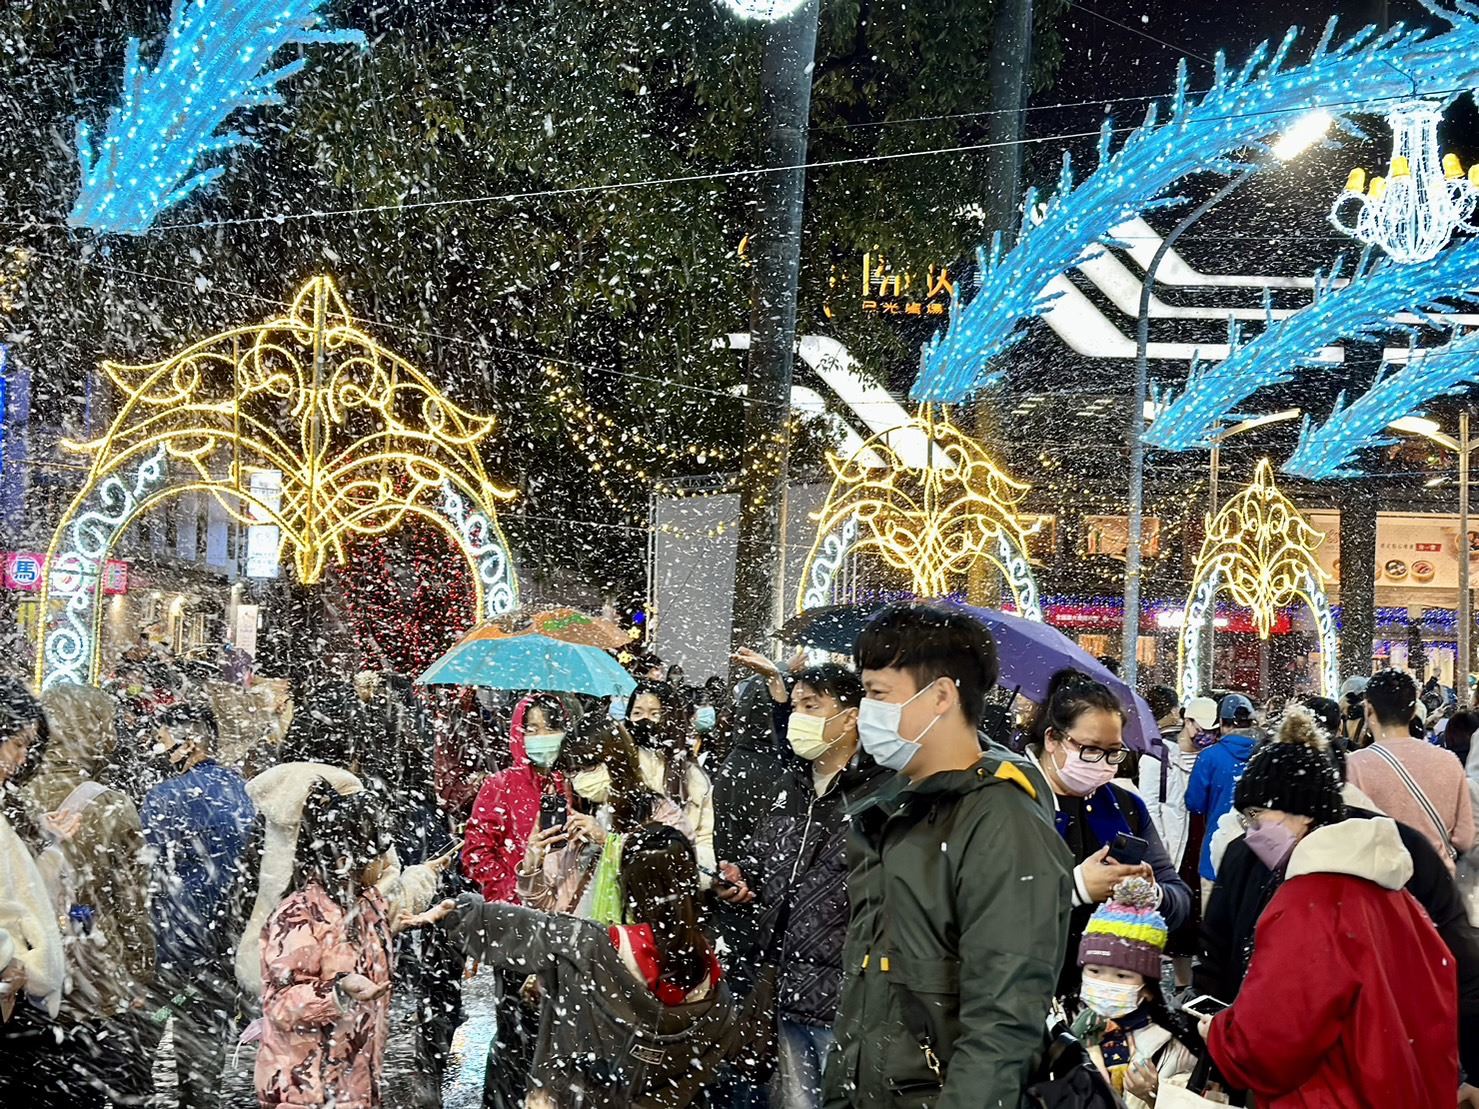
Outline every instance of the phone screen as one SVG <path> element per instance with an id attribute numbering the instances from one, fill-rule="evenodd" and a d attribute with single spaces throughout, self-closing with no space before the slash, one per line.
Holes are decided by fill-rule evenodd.
<path id="1" fill-rule="evenodd" d="M 1228 1003 L 1224 1002 L 1209 995 L 1202 995 L 1183 1005 L 1184 1010 L 1200 1017 L 1211 1018 L 1230 1007 Z"/>

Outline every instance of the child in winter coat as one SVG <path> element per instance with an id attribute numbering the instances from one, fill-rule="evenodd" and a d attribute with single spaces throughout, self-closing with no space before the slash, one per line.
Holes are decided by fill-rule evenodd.
<path id="1" fill-rule="evenodd" d="M 261 1107 L 331 1106 L 335 1109 L 371 1109 L 380 1105 L 380 1075 L 388 1029 L 392 928 L 387 900 L 375 886 L 387 864 L 390 841 L 388 823 L 375 796 L 367 791 L 341 795 L 327 782 L 319 782 L 305 804 L 290 893 L 270 916 L 262 932 L 263 1039 L 255 1065 L 256 1090 Z"/>
<path id="2" fill-rule="evenodd" d="M 1155 1109 L 1162 1086 L 1183 1085 L 1194 1069 L 1201 1042 L 1192 1020 L 1168 1009 L 1160 986 L 1162 954 L 1168 937 L 1166 922 L 1155 908 L 1158 898 L 1154 885 L 1143 877 L 1130 877 L 1116 884 L 1109 900 L 1092 914 L 1080 942 L 1078 964 L 1082 969 L 1080 997 L 1084 1007 L 1073 1023 L 1073 1031 L 1087 1047 L 1095 1062 L 1129 1109 Z"/>
<path id="3" fill-rule="evenodd" d="M 483 899 L 472 893 L 444 902 L 408 926 L 447 921 L 451 937 L 470 956 L 541 979 L 544 1010 L 530 1078 L 529 1109 L 686 1109 L 711 1086 L 721 1065 L 742 1055 L 759 1037 L 764 1017 L 774 1026 L 774 978 L 765 976 L 741 1009 L 733 1000 L 709 941 L 699 926 L 698 879 L 694 846 L 679 829 L 650 823 L 627 838 L 621 855 L 620 888 L 624 923 L 612 927 Z"/>

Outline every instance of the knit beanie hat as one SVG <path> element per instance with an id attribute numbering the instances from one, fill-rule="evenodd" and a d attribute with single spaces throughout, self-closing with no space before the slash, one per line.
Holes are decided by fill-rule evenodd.
<path id="1" fill-rule="evenodd" d="M 1167 924 L 1156 908 L 1159 898 L 1153 883 L 1144 877 L 1128 877 L 1116 884 L 1109 900 L 1094 911 L 1080 940 L 1078 966 L 1099 965 L 1141 974 L 1148 980 L 1158 981 L 1161 976 L 1161 958 L 1168 936 Z"/>
<path id="2" fill-rule="evenodd" d="M 1329 748 L 1329 741 L 1317 725 L 1309 710 L 1299 705 L 1288 708 L 1275 736 L 1253 753 L 1235 787 L 1234 804 L 1240 810 L 1255 808 L 1271 809 L 1311 818 L 1316 826 L 1336 823 L 1345 818 L 1345 807 L 1341 796 L 1342 784 Z"/>

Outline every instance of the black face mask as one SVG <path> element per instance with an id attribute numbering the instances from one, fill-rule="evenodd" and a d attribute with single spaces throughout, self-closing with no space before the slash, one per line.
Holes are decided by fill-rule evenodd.
<path id="1" fill-rule="evenodd" d="M 633 739 L 637 744 L 650 747 L 657 746 L 658 736 L 658 724 L 651 720 L 643 719 L 627 722 L 627 728 Z"/>

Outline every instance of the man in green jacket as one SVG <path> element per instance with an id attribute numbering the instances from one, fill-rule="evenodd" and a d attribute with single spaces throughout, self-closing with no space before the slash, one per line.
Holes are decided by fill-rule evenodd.
<path id="1" fill-rule="evenodd" d="M 1072 858 L 1053 826 L 1042 781 L 1001 752 L 983 752 L 976 733 L 986 694 L 998 676 L 995 644 L 985 627 L 965 613 L 920 605 L 895 605 L 880 612 L 859 637 L 855 653 L 866 691 L 858 722 L 863 747 L 879 764 L 898 772 L 874 794 L 855 800 L 848 853 L 851 918 L 844 958 L 847 977 L 824 1080 L 827 1109 L 908 1105 L 955 1109 L 1018 1109 L 1024 1083 L 1043 1046 L 1046 1021 L 1067 942 Z"/>

